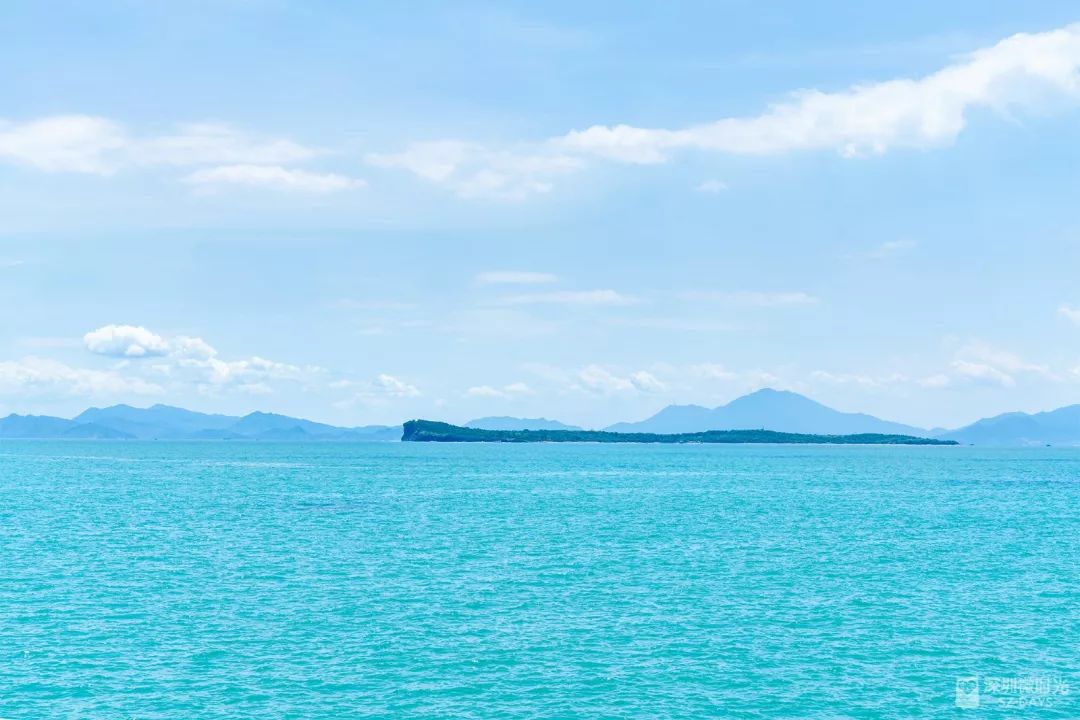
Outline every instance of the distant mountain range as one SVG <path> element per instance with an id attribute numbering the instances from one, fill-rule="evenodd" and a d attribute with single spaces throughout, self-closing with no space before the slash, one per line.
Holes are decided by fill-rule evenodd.
<path id="1" fill-rule="evenodd" d="M 476 419 L 465 423 L 464 427 L 484 430 L 499 431 L 548 430 L 569 430 L 578 431 L 582 428 L 543 418 L 519 418 L 504 416 L 494 416 Z"/>
<path id="2" fill-rule="evenodd" d="M 138 408 L 125 405 L 89 409 L 72 419 L 45 416 L 11 415 L 0 419 L 0 438 L 54 438 L 163 440 L 167 439 L 200 440 L 211 439 L 372 442 L 401 440 L 402 426 L 371 426 L 344 428 L 271 413 L 256 412 L 241 417 L 197 412 L 160 404 L 147 408 Z"/>
<path id="3" fill-rule="evenodd" d="M 1071 405 L 1055 410 L 1030 414 L 1019 412 L 1008 413 L 980 420 L 968 426 L 956 430 L 942 432 L 937 436 L 944 439 L 952 439 L 964 444 L 984 446 L 1080 445 L 1080 405 Z"/>
<path id="4" fill-rule="evenodd" d="M 695 405 L 678 405 L 668 406 L 648 419 L 634 423 L 620 423 L 604 428 L 612 432 L 687 433 L 713 430 L 760 429 L 793 433 L 830 434 L 840 435 L 866 433 L 895 434 L 929 436 L 928 430 L 884 420 L 865 414 L 840 412 L 794 392 L 763 389 L 733 400 L 726 405 L 710 409 Z"/>
<path id="5" fill-rule="evenodd" d="M 880 419 L 866 414 L 840 412 L 793 392 L 764 389 L 736 399 L 726 405 L 711 409 L 695 405 L 669 406 L 647 419 L 636 423 L 619 423 L 604 429 L 615 432 L 686 433 L 714 430 L 757 429 L 796 433 L 841 434 L 873 433 L 910 435 L 956 441 L 960 444 L 982 446 L 1080 446 L 1080 405 L 1073 405 L 1050 411 L 1031 414 L 1015 412 L 984 419 L 956 430 L 926 429 Z"/>
<path id="6" fill-rule="evenodd" d="M 762 389 L 712 409 L 695 405 L 673 405 L 640 422 L 618 423 L 603 429 L 609 432 L 671 434 L 729 430 L 754 430 L 823 435 L 883 434 L 928 437 L 980 446 L 1034 446 L 1049 445 L 1080 446 L 1080 404 L 1033 414 L 1016 412 L 990 417 L 956 430 L 928 430 L 880 419 L 871 415 L 838 411 L 794 392 Z M 0 418 L 0 438 L 251 440 L 385 442 L 401 440 L 403 426 L 340 427 L 272 413 L 256 412 L 241 416 L 202 413 L 160 404 L 145 409 L 122 405 L 89 409 L 72 419 L 46 416 L 16 415 Z M 464 427 L 489 431 L 582 431 L 579 427 L 544 418 L 494 416 L 470 420 Z"/>

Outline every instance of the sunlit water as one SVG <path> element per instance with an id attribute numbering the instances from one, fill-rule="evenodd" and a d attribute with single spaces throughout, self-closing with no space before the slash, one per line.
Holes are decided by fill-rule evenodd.
<path id="1" fill-rule="evenodd" d="M 0 716 L 9 720 L 48 718 L 385 718 L 1080 717 L 1080 450 L 855 447 L 522 445 L 0 442 Z M 979 677 L 980 709 L 957 709 L 957 678 Z M 993 678 L 1044 679 L 1048 684 L 1013 690 Z"/>

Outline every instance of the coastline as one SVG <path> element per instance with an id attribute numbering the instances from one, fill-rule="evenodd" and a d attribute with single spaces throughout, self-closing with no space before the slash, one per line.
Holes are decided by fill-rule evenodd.
<path id="1" fill-rule="evenodd" d="M 425 420 L 410 420 L 403 424 L 402 442 L 503 443 L 584 443 L 589 442 L 601 444 L 624 443 L 651 444 L 766 444 L 789 445 L 879 445 L 958 446 L 959 442 L 906 435 L 895 435 L 868 433 L 845 435 L 790 433 L 765 430 L 726 430 L 671 434 L 651 433 L 621 433 L 605 431 L 533 430 L 484 430 Z"/>

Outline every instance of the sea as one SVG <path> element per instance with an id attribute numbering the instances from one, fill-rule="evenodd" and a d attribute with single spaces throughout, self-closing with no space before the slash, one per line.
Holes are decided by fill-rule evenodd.
<path id="1" fill-rule="evenodd" d="M 1080 449 L 1035 448 L 666 445 L 7 441 L 0 443 L 0 716 L 3 720 L 262 718 L 1080 718 Z"/>

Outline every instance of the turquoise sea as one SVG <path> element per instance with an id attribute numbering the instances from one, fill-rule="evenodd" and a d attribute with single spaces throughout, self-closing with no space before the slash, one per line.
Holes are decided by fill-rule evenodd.
<path id="1" fill-rule="evenodd" d="M 0 443 L 0 716 L 6 720 L 256 718 L 740 718 L 1080 717 L 1080 450 L 910 447 L 679 446 L 29 442 Z"/>

